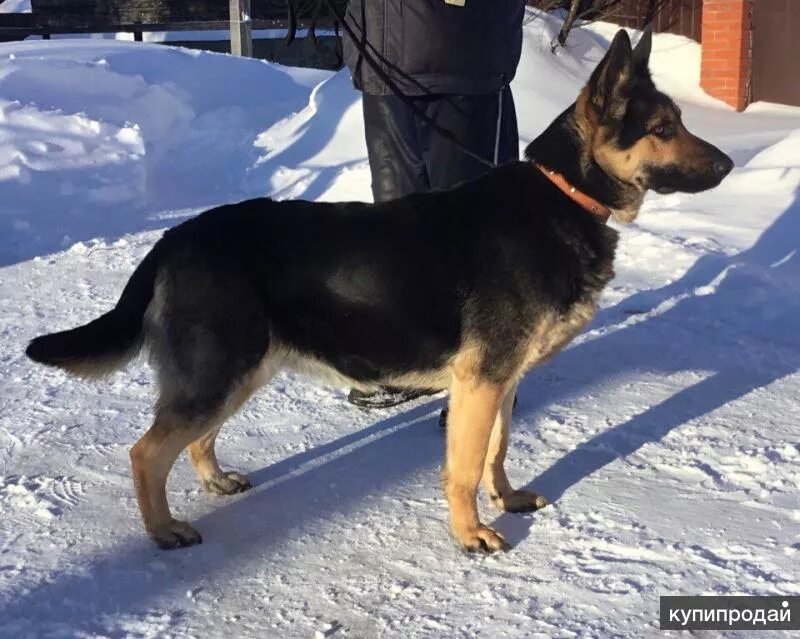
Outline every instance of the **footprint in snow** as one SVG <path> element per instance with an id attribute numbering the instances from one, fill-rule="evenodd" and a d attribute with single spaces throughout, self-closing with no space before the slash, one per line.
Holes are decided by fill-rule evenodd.
<path id="1" fill-rule="evenodd" d="M 59 517 L 69 508 L 75 505 L 83 498 L 84 492 L 83 484 L 76 479 L 64 476 L 49 477 L 44 475 L 29 476 L 21 475 L 0 476 L 0 503 L 10 510 L 27 511 L 43 519 L 53 519 Z"/>

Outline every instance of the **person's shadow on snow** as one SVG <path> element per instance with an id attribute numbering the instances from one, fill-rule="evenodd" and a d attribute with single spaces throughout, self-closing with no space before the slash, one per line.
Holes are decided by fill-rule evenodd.
<path id="1" fill-rule="evenodd" d="M 800 369 L 800 349 L 786 337 L 794 334 L 800 297 L 797 293 L 800 268 L 800 203 L 797 199 L 749 250 L 730 258 L 711 256 L 700 259 L 679 281 L 657 291 L 639 293 L 598 315 L 595 325 L 609 327 L 636 313 L 647 313 L 666 300 L 680 299 L 665 312 L 640 315 L 646 319 L 574 345 L 555 358 L 542 375 L 535 372 L 521 385 L 519 412 L 531 416 L 553 402 L 580 396 L 598 382 L 642 370 L 670 373 L 687 369 L 715 371 L 710 377 L 583 443 L 532 480 L 531 486 L 555 501 L 597 470 L 651 442 L 658 442 L 674 428 Z M 69 560 L 81 571 L 39 577 L 10 588 L 0 607 L 3 629 L 10 637 L 66 628 L 106 635 L 120 634 L 120 613 L 146 615 L 163 608 L 166 596 L 174 615 L 190 614 L 180 611 L 182 594 L 212 579 L 226 580 L 232 565 L 258 562 L 317 523 L 358 508 L 358 504 L 376 494 L 398 499 L 412 496 L 407 480 L 438 482 L 445 443 L 435 423 L 441 399 L 387 418 L 365 429 L 249 474 L 256 488 L 242 497 L 228 498 L 194 522 L 205 537 L 204 545 L 167 553 L 156 550 L 138 529 L 138 515 L 131 510 L 131 533 L 123 534 L 110 553 Z M 397 525 L 392 548 L 406 545 L 411 556 L 417 543 L 454 545 L 447 533 L 447 508 L 443 497 L 433 505 L 441 522 L 435 534 L 418 540 L 419 528 Z M 529 534 L 536 515 L 503 514 L 493 523 L 514 545 Z M 690 351 L 683 347 L 685 332 L 710 334 L 706 349 Z M 760 344 L 760 353 L 741 349 L 739 336 Z M 656 360 L 652 355 L 654 343 L 665 346 Z M 733 329 L 716 333 L 718 324 Z M 556 386 L 545 379 L 561 379 Z"/>

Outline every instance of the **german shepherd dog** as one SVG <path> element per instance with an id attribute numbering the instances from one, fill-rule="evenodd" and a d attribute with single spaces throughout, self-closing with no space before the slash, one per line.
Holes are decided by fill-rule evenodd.
<path id="1" fill-rule="evenodd" d="M 527 149 L 525 161 L 505 165 L 449 190 L 413 195 L 382 204 L 252 200 L 215 208 L 166 232 L 134 272 L 114 309 L 82 327 L 34 338 L 26 350 L 31 359 L 91 378 L 119 369 L 145 346 L 158 376 L 159 393 L 153 425 L 130 450 L 134 482 L 145 529 L 162 549 L 201 543 L 201 537 L 188 523 L 171 517 L 164 482 L 184 447 L 204 487 L 215 494 L 233 494 L 251 487 L 245 475 L 220 468 L 214 442 L 223 423 L 260 387 L 281 369 L 291 368 L 367 390 L 379 386 L 450 389 L 444 485 L 453 535 L 466 549 L 494 551 L 507 546 L 501 534 L 479 522 L 475 496 L 481 479 L 493 503 L 503 511 L 528 511 L 547 504 L 541 496 L 511 487 L 503 467 L 517 381 L 532 367 L 551 358 L 592 319 L 599 294 L 612 278 L 617 232 L 604 224 L 610 214 L 623 224 L 635 219 L 646 192 L 697 192 L 717 186 L 734 165 L 719 149 L 687 132 L 676 103 L 656 89 L 648 71 L 651 37 L 647 32 L 633 51 L 628 35 L 621 30 L 578 97 Z"/>

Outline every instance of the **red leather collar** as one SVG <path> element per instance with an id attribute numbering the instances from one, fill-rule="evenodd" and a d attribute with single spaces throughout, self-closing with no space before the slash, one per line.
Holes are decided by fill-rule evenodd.
<path id="1" fill-rule="evenodd" d="M 547 168 L 537 162 L 534 161 L 534 165 L 556 186 L 566 195 L 584 209 L 605 224 L 612 214 L 612 210 L 570 184 L 563 175 Z"/>

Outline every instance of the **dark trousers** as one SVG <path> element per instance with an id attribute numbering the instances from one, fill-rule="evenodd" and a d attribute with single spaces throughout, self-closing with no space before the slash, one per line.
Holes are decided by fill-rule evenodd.
<path id="1" fill-rule="evenodd" d="M 380 96 L 363 94 L 363 105 L 366 137 L 374 202 L 386 201 L 412 193 L 449 188 L 486 172 L 488 167 L 466 154 L 418 118 L 404 102 L 394 95 Z M 462 144 L 488 161 L 500 164 L 517 160 L 519 156 L 519 146 L 516 116 L 511 90 L 507 88 L 501 92 L 477 95 L 426 96 L 413 99 L 418 106 L 442 127 L 452 132 Z"/>

